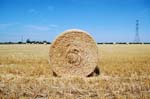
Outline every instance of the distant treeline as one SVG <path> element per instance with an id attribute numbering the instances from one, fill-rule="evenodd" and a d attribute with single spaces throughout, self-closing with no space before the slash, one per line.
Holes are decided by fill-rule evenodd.
<path id="1" fill-rule="evenodd" d="M 0 42 L 0 44 L 51 44 L 51 42 L 46 42 L 38 41 L 34 41 L 29 43 L 23 42 Z"/>
<path id="2" fill-rule="evenodd" d="M 45 40 L 43 41 L 33 41 L 29 39 L 27 39 L 26 42 L 20 42 L 22 41 L 16 42 L 0 42 L 0 44 L 50 44 L 52 43 Z M 150 42 L 99 42 L 96 44 L 150 44 Z"/>
<path id="3" fill-rule="evenodd" d="M 18 41 L 20 42 L 9 42 L 11 41 L 7 42 L 0 42 L 0 44 L 50 44 L 52 43 L 45 40 L 43 41 L 32 41 L 29 39 L 27 39 L 26 42 Z"/>

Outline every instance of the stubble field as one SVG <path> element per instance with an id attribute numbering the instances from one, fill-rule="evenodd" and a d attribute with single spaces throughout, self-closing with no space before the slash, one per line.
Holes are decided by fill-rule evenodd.
<path id="1" fill-rule="evenodd" d="M 112 99 L 150 99 L 150 45 L 98 45 L 99 49 L 99 54 L 100 59 L 99 63 L 100 71 L 100 75 L 96 77 L 64 77 L 59 78 L 52 75 L 51 67 L 48 60 L 49 58 L 48 53 L 50 45 L 36 45 L 0 45 L 0 99 L 10 99 L 14 98 L 25 99 L 31 98 L 32 99 L 57 99 L 61 98 L 68 99 L 103 99 L 107 98 Z"/>

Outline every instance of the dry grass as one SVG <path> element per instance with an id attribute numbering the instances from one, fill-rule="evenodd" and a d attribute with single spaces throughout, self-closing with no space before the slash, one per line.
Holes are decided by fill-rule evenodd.
<path id="1" fill-rule="evenodd" d="M 93 98 L 98 99 L 112 98 L 125 99 L 150 99 L 150 45 L 99 45 L 100 56 L 100 61 L 99 65 L 101 70 L 101 76 L 96 77 L 85 78 L 81 77 L 59 78 L 53 77 L 48 60 L 48 55 L 49 45 L 0 45 L 0 98 L 5 99 L 12 98 L 16 99 L 17 98 L 24 99 L 33 98 L 40 99 L 38 98 L 60 99 L 58 98 L 71 99 L 75 98 L 82 99 L 89 99 Z"/>

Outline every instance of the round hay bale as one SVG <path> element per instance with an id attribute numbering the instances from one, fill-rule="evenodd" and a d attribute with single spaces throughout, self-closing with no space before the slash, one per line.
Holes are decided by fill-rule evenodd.
<path id="1" fill-rule="evenodd" d="M 92 37 L 86 32 L 81 30 L 73 29 L 72 30 L 68 30 L 64 32 L 56 38 L 52 44 L 51 44 L 49 53 L 50 59 L 50 64 L 55 75 L 60 76 L 87 76 L 94 72 L 95 69 L 98 64 L 98 48 L 96 43 Z"/>

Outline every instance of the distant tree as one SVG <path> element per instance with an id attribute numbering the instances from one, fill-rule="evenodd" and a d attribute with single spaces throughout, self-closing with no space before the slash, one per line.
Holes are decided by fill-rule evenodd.
<path id="1" fill-rule="evenodd" d="M 47 43 L 46 39 L 45 41 L 44 39 L 43 43 Z"/>
<path id="2" fill-rule="evenodd" d="M 10 41 L 8 42 L 6 43 L 8 44 L 12 44 L 14 43 Z"/>
<path id="3" fill-rule="evenodd" d="M 51 42 L 47 42 L 47 44 L 51 44 Z"/>
<path id="4" fill-rule="evenodd" d="M 23 44 L 23 42 L 19 41 L 18 44 Z"/>
<path id="5" fill-rule="evenodd" d="M 28 39 L 27 38 L 26 43 L 31 43 L 30 39 Z"/>
<path id="6" fill-rule="evenodd" d="M 144 44 L 150 44 L 150 42 L 144 42 Z"/>
<path id="7" fill-rule="evenodd" d="M 36 41 L 30 41 L 30 43 L 35 44 L 36 44 Z"/>

